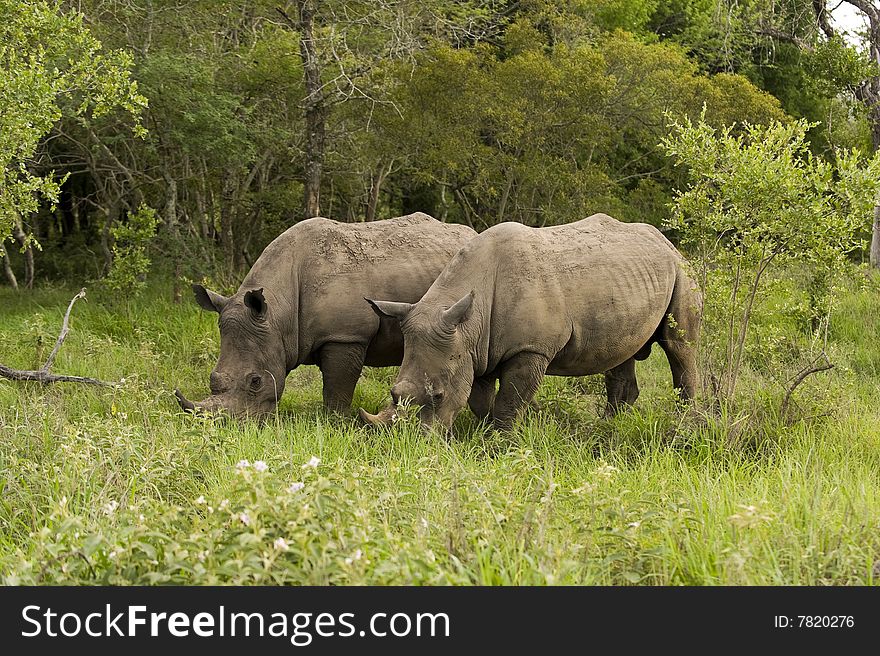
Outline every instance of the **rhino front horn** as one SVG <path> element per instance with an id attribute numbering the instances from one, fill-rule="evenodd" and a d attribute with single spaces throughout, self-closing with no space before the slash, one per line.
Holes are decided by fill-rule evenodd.
<path id="1" fill-rule="evenodd" d="M 363 422 L 368 425 L 379 426 L 391 424 L 397 418 L 393 408 L 387 408 L 374 415 L 361 408 L 359 408 L 358 414 Z"/>
<path id="2" fill-rule="evenodd" d="M 194 412 L 196 408 L 194 404 L 183 396 L 179 389 L 175 388 L 174 393 L 177 400 L 181 408 L 185 411 L 190 412 Z"/>

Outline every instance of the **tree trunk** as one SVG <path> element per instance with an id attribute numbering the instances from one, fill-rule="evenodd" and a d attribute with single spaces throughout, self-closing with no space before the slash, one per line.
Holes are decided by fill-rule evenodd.
<path id="1" fill-rule="evenodd" d="M 282 8 L 276 9 L 289 27 L 299 33 L 300 41 L 300 54 L 303 65 L 306 96 L 304 103 L 305 131 L 305 165 L 303 210 L 305 219 L 320 215 L 320 189 L 325 147 L 325 133 L 326 103 L 321 84 L 321 69 L 315 44 L 314 27 L 316 8 L 316 0 L 296 0 L 295 4 L 298 12 L 298 21 L 293 21 Z"/>
<path id="2" fill-rule="evenodd" d="M 371 172 L 370 177 L 370 193 L 366 210 L 365 221 L 369 222 L 375 220 L 379 197 L 382 185 L 387 176 L 391 171 L 393 165 L 393 161 L 386 167 L 382 165 L 379 166 L 378 172 Z"/>
<path id="3" fill-rule="evenodd" d="M 314 24 L 315 6 L 313 0 L 297 0 L 300 23 L 300 48 L 305 74 L 305 86 L 307 94 L 305 113 L 306 137 L 306 170 L 304 192 L 304 219 L 320 215 L 320 190 L 325 144 L 325 102 L 321 87 L 320 66 L 317 56 L 314 38 Z"/>
<path id="4" fill-rule="evenodd" d="M 880 198 L 876 198 L 875 202 L 873 219 L 872 236 L 869 254 L 869 260 L 871 268 L 880 268 Z M 880 150 L 880 103 L 880 92 L 866 95 L 872 97 L 873 104 L 868 113 L 871 128 L 874 151 Z M 872 40 L 876 36 L 878 43 L 872 43 L 871 52 L 876 55 L 875 61 L 880 58 L 880 32 L 871 29 Z M 880 86 L 880 81 L 875 80 L 871 82 L 872 87 Z"/>
<path id="5" fill-rule="evenodd" d="M 24 255 L 24 287 L 27 289 L 32 289 L 35 275 L 35 267 L 33 250 L 30 244 L 29 244 L 20 219 L 16 218 L 13 227 L 13 236 L 18 243 Z"/>
<path id="6" fill-rule="evenodd" d="M 2 259 L 3 263 L 4 272 L 8 282 L 13 289 L 18 289 L 18 284 L 10 263 L 8 251 L 7 251 L 4 243 L 0 240 L 0 259 Z"/>

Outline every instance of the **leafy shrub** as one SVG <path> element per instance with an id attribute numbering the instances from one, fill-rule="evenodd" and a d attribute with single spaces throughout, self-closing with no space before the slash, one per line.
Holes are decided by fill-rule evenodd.
<path id="1" fill-rule="evenodd" d="M 856 151 L 837 151 L 834 164 L 812 156 L 805 137 L 812 125 L 804 121 L 760 127 L 748 125 L 736 132 L 730 127 L 717 130 L 701 119 L 696 125 L 687 120 L 671 124 L 672 133 L 662 141 L 667 153 L 688 169 L 691 186 L 676 193 L 670 226 L 676 230 L 695 264 L 705 300 L 703 340 L 704 365 L 707 372 L 716 372 L 713 391 L 724 401 L 734 398 L 755 317 L 768 291 L 768 279 L 794 264 L 807 272 L 801 292 L 807 295 L 814 338 L 806 342 L 801 361 L 827 359 L 824 349 L 827 338 L 827 327 L 841 274 L 846 270 L 847 256 L 863 247 L 863 226 L 870 224 L 874 201 L 880 188 L 880 154 L 866 160 Z M 782 309 L 801 302 L 797 293 L 782 297 Z"/>
<path id="2" fill-rule="evenodd" d="M 154 237 L 158 223 L 155 210 L 142 204 L 137 211 L 129 214 L 126 221 L 113 227 L 111 231 L 114 240 L 112 265 L 104 280 L 107 287 L 117 293 L 128 295 L 135 294 L 142 290 L 145 285 L 145 278 L 150 269 L 151 261 L 146 252 L 147 246 Z"/>

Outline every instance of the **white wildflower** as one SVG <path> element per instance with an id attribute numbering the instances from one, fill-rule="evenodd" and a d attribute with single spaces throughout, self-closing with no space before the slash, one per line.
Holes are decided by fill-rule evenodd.
<path id="1" fill-rule="evenodd" d="M 289 545 L 283 537 L 278 537 L 273 543 L 274 548 L 279 551 L 286 551 L 289 549 Z"/>
<path id="2" fill-rule="evenodd" d="M 291 484 L 288 488 L 288 492 L 295 493 L 301 491 L 306 485 L 302 482 L 297 481 Z"/>
<path id="3" fill-rule="evenodd" d="M 246 512 L 243 512 L 239 514 L 239 519 L 242 523 L 246 525 L 250 525 L 251 520 L 249 516 Z"/>
<path id="4" fill-rule="evenodd" d="M 610 481 L 619 470 L 615 467 L 603 462 L 596 468 L 595 473 L 597 477 L 606 481 Z"/>
<path id="5" fill-rule="evenodd" d="M 312 456 L 309 461 L 302 466 L 303 469 L 312 468 L 317 468 L 320 463 L 320 459 L 314 456 Z"/>
<path id="6" fill-rule="evenodd" d="M 253 462 L 253 468 L 258 472 L 262 473 L 268 470 L 268 464 L 261 460 Z"/>
<path id="7" fill-rule="evenodd" d="M 201 505 L 206 504 L 206 500 L 204 496 L 205 495 L 200 495 L 195 501 L 196 506 L 197 505 Z"/>
<path id="8" fill-rule="evenodd" d="M 229 506 L 230 502 L 229 499 L 223 499 L 219 505 L 219 509 L 222 510 L 226 510 Z"/>
<path id="9" fill-rule="evenodd" d="M 119 502 L 112 500 L 103 506 L 103 510 L 105 514 L 109 516 L 113 514 L 117 510 L 119 506 Z"/>
<path id="10" fill-rule="evenodd" d="M 361 549 L 357 549 L 352 556 L 345 559 L 345 564 L 350 565 L 355 561 L 361 560 L 363 553 Z"/>
<path id="11" fill-rule="evenodd" d="M 236 469 L 240 471 L 242 471 L 250 467 L 250 462 L 246 459 L 241 459 L 236 465 Z"/>

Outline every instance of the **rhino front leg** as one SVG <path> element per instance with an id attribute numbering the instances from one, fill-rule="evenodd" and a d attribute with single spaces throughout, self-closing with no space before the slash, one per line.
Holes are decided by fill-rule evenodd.
<path id="1" fill-rule="evenodd" d="M 468 405 L 476 417 L 481 420 L 488 418 L 492 413 L 494 403 L 496 394 L 496 383 L 497 377 L 493 376 L 483 376 L 475 379 L 468 401 Z"/>
<path id="2" fill-rule="evenodd" d="M 333 412 L 346 413 L 350 410 L 355 388 L 363 367 L 367 347 L 358 344 L 328 343 L 321 348 L 319 356 L 319 367 L 322 373 L 323 385 L 323 399 L 325 408 Z"/>
<path id="3" fill-rule="evenodd" d="M 520 353 L 510 359 L 502 366 L 499 387 L 492 414 L 495 425 L 502 430 L 507 430 L 511 428 L 521 409 L 530 402 L 537 390 L 545 374 L 550 361 L 547 357 L 534 353 Z"/>

